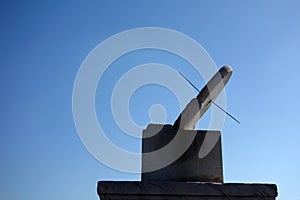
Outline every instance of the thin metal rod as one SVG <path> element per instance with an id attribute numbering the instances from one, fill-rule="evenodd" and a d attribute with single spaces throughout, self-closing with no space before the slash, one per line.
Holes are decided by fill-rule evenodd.
<path id="1" fill-rule="evenodd" d="M 213 101 L 210 101 L 221 110 L 235 121 L 240 124 L 240 121 L 238 120 L 225 110 Z M 193 86 L 193 88 L 199 92 L 201 91 L 188 79 L 180 72 L 178 71 L 179 74 L 192 86 Z"/>
<path id="2" fill-rule="evenodd" d="M 221 107 L 213 101 L 210 101 L 215 105 L 221 110 L 224 112 L 234 120 L 238 123 L 240 124 L 240 121 L 238 120 L 229 113 L 226 111 Z"/>
<path id="3" fill-rule="evenodd" d="M 199 92 L 201 91 L 188 79 L 180 72 L 178 70 L 178 72 L 188 83 L 194 87 L 194 89 L 198 91 Z"/>

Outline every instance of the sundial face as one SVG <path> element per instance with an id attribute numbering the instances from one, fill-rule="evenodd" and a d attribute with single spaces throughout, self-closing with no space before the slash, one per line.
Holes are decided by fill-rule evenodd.
<path id="1" fill-rule="evenodd" d="M 216 105 L 215 100 L 221 92 L 230 78 L 232 74 L 232 68 L 228 66 L 223 66 L 208 82 L 200 91 L 185 77 L 180 73 L 199 93 L 195 98 L 190 101 L 174 123 L 174 129 L 190 130 L 194 130 L 195 125 L 202 116 L 208 109 L 212 103 Z M 217 106 L 224 111 L 222 108 L 217 105 Z M 234 117 L 233 119 L 237 121 Z M 232 117 L 231 115 L 228 116 Z M 227 112 L 225 111 L 227 115 Z"/>

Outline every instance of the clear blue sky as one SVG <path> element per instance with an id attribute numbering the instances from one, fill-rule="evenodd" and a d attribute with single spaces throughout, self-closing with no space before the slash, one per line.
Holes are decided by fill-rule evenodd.
<path id="1" fill-rule="evenodd" d="M 279 188 L 279 200 L 300 200 L 299 182 L 300 176 L 299 135 L 300 123 L 300 94 L 299 90 L 300 60 L 300 1 L 283 0 L 279 1 L 185 1 L 73 1 L 69 0 L 53 1 L 1 1 L 0 11 L 1 71 L 0 86 L 1 90 L 0 139 L 0 199 L 12 200 L 23 199 L 71 199 L 75 200 L 88 199 L 97 199 L 96 184 L 98 180 L 139 180 L 139 175 L 122 173 L 104 166 L 90 155 L 80 141 L 73 121 L 72 110 L 72 90 L 77 71 L 84 59 L 93 48 L 102 41 L 115 34 L 132 28 L 152 26 L 174 29 L 192 37 L 208 51 L 218 67 L 227 64 L 233 67 L 234 73 L 226 88 L 227 100 L 227 109 L 241 121 L 240 125 L 227 118 L 222 132 L 225 182 L 241 182 L 276 183 Z M 149 51 L 125 57 L 119 60 L 120 65 L 126 64 L 128 70 L 136 65 L 135 61 L 155 62 L 173 65 L 178 70 L 179 59 Z M 148 123 L 146 116 L 149 104 L 154 102 L 145 101 L 149 96 L 143 94 L 155 94 L 162 89 L 153 87 L 136 92 L 133 101 L 135 105 L 131 109 L 133 118 L 143 125 Z M 112 135 L 107 135 L 124 149 L 132 144 L 112 134 L 120 131 L 113 125 L 107 124 L 107 129 L 111 130 Z M 167 122 L 171 123 L 175 120 L 180 109 L 171 104 L 167 107 L 168 115 Z M 99 118 L 110 115 L 102 111 L 98 104 Z M 108 85 L 115 79 L 113 72 L 107 77 Z M 191 78 L 200 88 L 204 81 Z M 118 67 L 117 61 L 114 67 Z"/>

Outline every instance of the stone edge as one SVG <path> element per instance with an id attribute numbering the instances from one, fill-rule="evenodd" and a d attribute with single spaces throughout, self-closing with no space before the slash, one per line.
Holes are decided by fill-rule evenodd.
<path id="1" fill-rule="evenodd" d="M 249 184 L 243 183 L 227 183 L 223 184 L 213 183 L 187 182 L 171 182 L 149 181 L 98 181 L 97 191 L 98 195 L 105 195 L 109 194 L 120 195 L 178 195 L 201 196 L 214 196 L 247 197 L 277 197 L 278 193 L 277 190 L 277 186 L 274 184 L 263 184 L 253 183 Z"/>

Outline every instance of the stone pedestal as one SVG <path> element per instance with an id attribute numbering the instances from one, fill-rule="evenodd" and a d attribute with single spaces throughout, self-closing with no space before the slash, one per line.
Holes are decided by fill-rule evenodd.
<path id="1" fill-rule="evenodd" d="M 253 184 L 231 183 L 223 183 L 222 157 L 221 140 L 220 131 L 175 130 L 171 125 L 150 125 L 143 131 L 142 152 L 142 181 L 99 181 L 97 191 L 101 200 L 274 200 L 277 196 L 277 187 L 273 184 Z M 202 146 L 214 144 L 205 157 L 199 157 L 199 152 Z M 215 138 L 215 142 L 209 143 L 205 143 L 205 137 Z"/>
<path id="2" fill-rule="evenodd" d="M 229 183 L 223 184 L 191 182 L 173 182 L 151 181 L 137 182 L 119 181 L 99 181 L 97 191 L 101 200 L 275 200 L 277 193 L 277 187 L 273 184 L 251 184 Z"/>
<path id="3" fill-rule="evenodd" d="M 201 182 L 208 182 L 223 183 L 222 149 L 221 146 L 221 136 L 220 131 L 194 130 L 175 130 L 172 126 L 168 125 L 151 124 L 143 131 L 142 152 L 142 173 L 141 177 L 142 181 L 178 181 Z M 216 143 L 213 143 L 211 151 L 203 158 L 199 158 L 199 153 L 205 139 L 210 138 L 215 138 Z M 146 154 L 150 152 L 150 156 Z M 156 167 L 160 167 L 157 170 Z"/>

